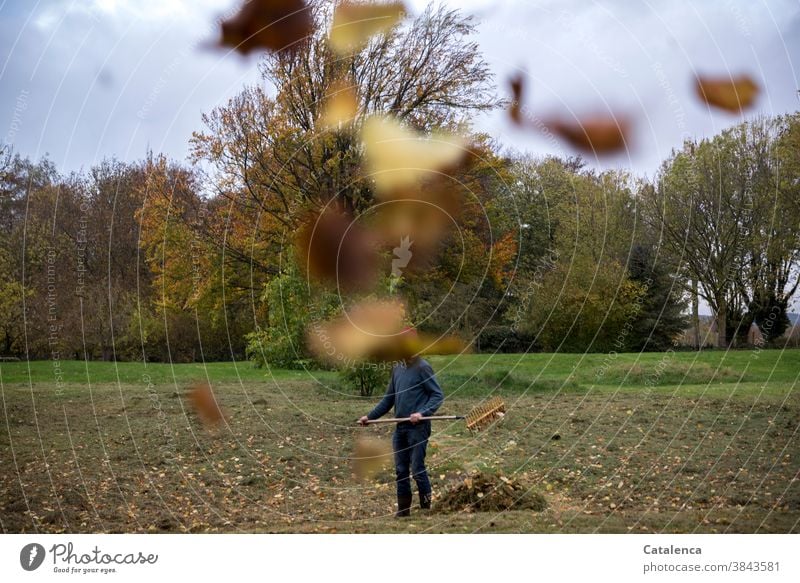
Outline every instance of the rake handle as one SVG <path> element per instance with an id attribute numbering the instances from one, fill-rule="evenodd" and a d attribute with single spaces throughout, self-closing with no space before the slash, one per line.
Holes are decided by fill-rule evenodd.
<path id="1" fill-rule="evenodd" d="M 367 424 L 371 424 L 392 423 L 410 421 L 410 417 L 405 417 L 403 418 L 387 418 L 371 420 L 367 420 Z M 456 420 L 465 419 L 465 416 L 449 415 L 441 415 L 439 416 L 432 416 L 422 417 L 419 421 L 438 420 Z"/>

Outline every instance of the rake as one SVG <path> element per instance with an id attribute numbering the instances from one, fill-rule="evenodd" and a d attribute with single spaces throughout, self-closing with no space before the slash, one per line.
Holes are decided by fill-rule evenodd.
<path id="1" fill-rule="evenodd" d="M 504 417 L 506 409 L 504 401 L 499 397 L 493 397 L 475 408 L 464 416 L 454 415 L 439 415 L 423 417 L 420 420 L 466 420 L 466 428 L 477 431 L 484 428 L 493 421 Z M 386 418 L 366 421 L 367 424 L 397 423 L 409 421 L 411 417 L 403 417 L 399 418 Z"/>

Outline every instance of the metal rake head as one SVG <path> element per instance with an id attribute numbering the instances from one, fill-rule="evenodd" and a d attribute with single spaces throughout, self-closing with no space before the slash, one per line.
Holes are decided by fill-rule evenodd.
<path id="1" fill-rule="evenodd" d="M 493 397 L 475 408 L 466 415 L 466 428 L 477 431 L 486 427 L 494 421 L 502 418 L 505 414 L 506 409 L 504 401 L 499 397 Z"/>

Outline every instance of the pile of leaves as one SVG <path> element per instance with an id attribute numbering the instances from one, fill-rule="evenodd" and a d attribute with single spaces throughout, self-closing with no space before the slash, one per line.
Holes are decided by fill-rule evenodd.
<path id="1" fill-rule="evenodd" d="M 437 511 L 441 512 L 464 511 L 494 511 L 527 509 L 539 512 L 544 510 L 548 506 L 545 497 L 524 485 L 503 475 L 496 475 L 478 472 L 459 481 L 447 488 L 442 496 L 435 506 Z"/>

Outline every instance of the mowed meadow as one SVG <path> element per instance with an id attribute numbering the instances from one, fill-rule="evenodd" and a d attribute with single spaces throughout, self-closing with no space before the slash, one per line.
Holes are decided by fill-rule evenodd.
<path id="1" fill-rule="evenodd" d="M 470 434 L 460 421 L 435 424 L 427 460 L 436 495 L 432 512 L 414 511 L 410 521 L 394 520 L 394 477 L 387 467 L 365 483 L 353 477 L 352 450 L 358 435 L 389 438 L 391 426 L 357 428 L 353 422 L 380 397 L 360 398 L 338 388 L 335 373 L 257 369 L 246 363 L 162 364 L 36 361 L 0 364 L 2 399 L 0 523 L 4 532 L 776 532 L 798 532 L 800 523 L 799 350 L 606 354 L 468 355 L 430 358 L 447 396 L 442 413 L 463 414 L 490 396 L 502 396 L 509 410 L 503 419 L 483 431 Z M 478 473 L 504 476 L 547 500 L 544 510 L 479 511 L 467 505 L 457 510 L 435 506 L 444 493 Z M 199 422 L 186 399 L 186 386 L 197 380 L 209 381 L 226 416 L 225 422 L 210 428 Z"/>

